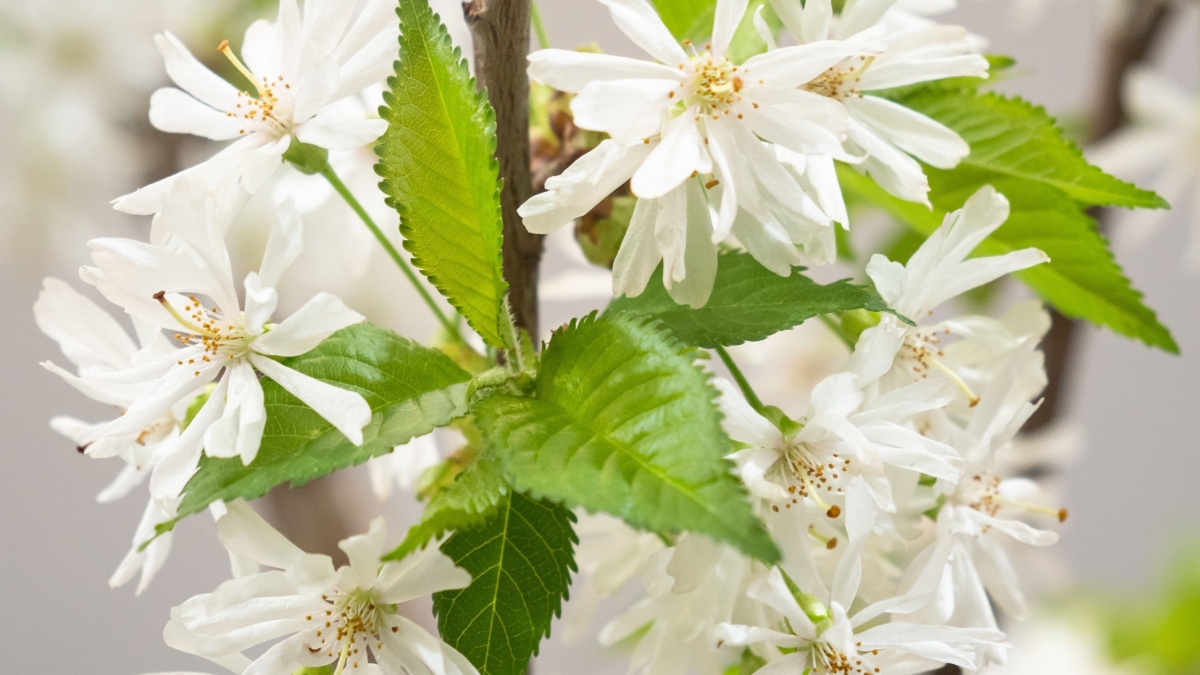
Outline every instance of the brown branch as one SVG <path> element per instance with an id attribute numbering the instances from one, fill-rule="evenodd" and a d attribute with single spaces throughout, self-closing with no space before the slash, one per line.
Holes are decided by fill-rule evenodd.
<path id="1" fill-rule="evenodd" d="M 536 338 L 538 322 L 537 290 L 538 268 L 542 252 L 542 237 L 526 231 L 516 210 L 532 193 L 530 170 L 529 119 L 529 85 L 526 73 L 526 62 L 530 41 L 531 0 L 464 0 L 463 6 L 464 15 L 473 37 L 476 76 L 480 87 L 486 87 L 497 117 L 497 157 L 504 188 L 501 197 L 504 225 L 504 274 L 510 286 L 510 297 L 517 325 Z"/>
<path id="2" fill-rule="evenodd" d="M 1123 97 L 1125 83 L 1131 69 L 1146 60 L 1172 10 L 1171 3 L 1155 0 L 1127 4 L 1128 16 L 1108 28 L 1099 80 L 1091 106 L 1091 118 L 1087 142 L 1092 143 L 1105 139 L 1123 127 L 1129 120 Z M 1079 323 L 1053 311 L 1052 326 L 1043 343 L 1049 380 L 1043 404 L 1026 425 L 1026 431 L 1033 431 L 1049 425 L 1059 416 L 1067 396 L 1068 381 L 1076 358 L 1079 332 Z M 1092 213 L 1102 231 L 1106 228 L 1106 211 L 1098 209 Z"/>

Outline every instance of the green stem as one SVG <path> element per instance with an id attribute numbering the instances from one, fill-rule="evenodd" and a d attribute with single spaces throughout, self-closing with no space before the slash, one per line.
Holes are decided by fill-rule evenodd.
<path id="1" fill-rule="evenodd" d="M 338 176 L 330 164 L 326 163 L 319 173 L 326 179 L 372 233 L 388 254 L 408 279 L 449 335 L 461 340 L 461 336 L 454 322 L 446 315 L 412 268 Z"/>
<path id="2" fill-rule="evenodd" d="M 541 49 L 550 49 L 550 41 L 537 5 L 534 1 L 531 5 L 531 16 L 534 32 L 539 45 Z"/>
<path id="3" fill-rule="evenodd" d="M 764 410 L 765 406 L 754 391 L 749 382 L 727 351 L 723 346 L 718 346 L 714 349 L 727 368 L 745 397 L 748 403 L 757 411 L 761 413 Z"/>
<path id="4" fill-rule="evenodd" d="M 823 314 L 818 318 L 853 352 L 856 346 L 845 333 L 841 325 L 827 314 Z"/>

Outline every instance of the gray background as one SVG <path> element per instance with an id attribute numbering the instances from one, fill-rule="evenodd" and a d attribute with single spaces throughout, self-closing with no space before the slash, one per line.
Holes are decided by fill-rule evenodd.
<path id="1" fill-rule="evenodd" d="M 36 331 L 29 312 L 43 275 L 52 274 L 71 280 L 85 253 L 81 242 L 73 260 L 17 265 L 7 258 L 0 273 L 0 307 L 3 311 L 2 412 L 5 431 L 0 449 L 0 586 L 5 609 L 0 616 L 0 637 L 8 672 L 119 675 L 158 670 L 205 669 L 201 661 L 168 650 L 158 637 L 171 606 L 224 580 L 229 569 L 206 518 L 195 518 L 180 526 L 171 559 L 155 583 L 138 599 L 129 587 L 110 592 L 105 581 L 125 552 L 142 507 L 141 497 L 99 507 L 93 497 L 118 468 L 82 458 L 45 424 L 52 414 L 92 415 L 98 411 L 37 365 L 38 360 L 59 357 L 53 344 Z M 1066 502 L 1073 512 L 1058 550 L 1082 583 L 1129 590 L 1145 582 L 1173 538 L 1196 535 L 1200 491 L 1194 487 L 1200 464 L 1196 438 L 1200 383 L 1200 275 L 1185 272 L 1178 254 L 1194 224 L 1178 216 L 1144 246 L 1131 251 L 1119 230 L 1115 236 L 1119 259 L 1177 338 L 1185 355 L 1176 359 L 1105 332 L 1088 329 L 1078 348 L 1081 366 L 1071 383 L 1071 417 L 1086 432 L 1086 455 L 1067 477 Z M 1029 27 L 1016 18 L 1009 2 L 979 0 L 959 9 L 953 18 L 992 39 L 993 51 L 1017 56 L 1020 76 L 1009 86 L 1063 116 L 1079 110 L 1087 100 L 1095 66 L 1096 5 L 1086 0 L 1049 0 L 1042 20 Z M 611 52 L 628 52 L 628 43 L 616 36 L 601 5 L 590 0 L 553 0 L 542 5 L 552 41 L 566 48 L 593 39 Z M 1195 90 L 1200 26 L 1194 11 L 1175 22 L 1157 58 L 1174 78 Z M 597 663 L 590 650 L 577 645 L 569 651 L 548 647 L 543 672 L 578 672 Z M 4 205 L 0 204 L 0 227 L 10 226 Z M 14 131 L 0 119 L 0 134 Z M 157 58 L 148 45 L 147 58 Z"/>

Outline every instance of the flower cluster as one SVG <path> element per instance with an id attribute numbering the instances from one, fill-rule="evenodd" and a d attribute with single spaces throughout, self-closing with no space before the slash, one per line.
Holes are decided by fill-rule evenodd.
<path id="1" fill-rule="evenodd" d="M 1004 661 L 1007 649 L 989 596 L 1015 617 L 1028 612 L 1009 552 L 1014 544 L 1045 546 L 1058 540 L 1054 532 L 1035 528 L 1025 521 L 1062 522 L 1067 511 L 1047 507 L 1034 482 L 1012 475 L 1014 436 L 1038 406 L 1033 401 L 1046 384 L 1038 343 L 1050 323 L 1037 303 L 1021 304 L 1001 320 L 976 315 L 913 323 L 907 316 L 925 318 L 945 300 L 1002 276 L 1047 261 L 1036 249 L 996 257 L 967 259 L 978 243 L 1006 220 L 1009 206 L 1003 197 L 988 189 L 972 197 L 903 266 L 877 255 L 867 267 L 873 281 L 897 312 L 862 332 L 843 369 L 815 385 L 805 415 L 794 421 L 774 407 L 753 407 L 730 382 L 718 380 L 727 433 L 743 447 L 731 456 L 785 557 L 774 569 L 747 560 L 731 549 L 686 536 L 633 570 L 622 560 L 598 558 L 584 568 L 609 576 L 616 565 L 625 565 L 622 582 L 644 573 L 649 597 L 616 619 L 600 635 L 609 642 L 649 629 L 638 641 L 636 672 L 683 672 L 708 660 L 722 665 L 741 658 L 762 659 L 764 672 L 864 673 L 921 672 L 949 662 L 970 669 Z M 610 579 L 603 584 L 610 593 L 621 586 Z"/>
<path id="2" fill-rule="evenodd" d="M 562 115 L 597 141 L 518 208 L 527 230 L 546 234 L 612 205 L 615 192 L 629 205 L 623 237 L 612 249 L 612 292 L 629 302 L 646 291 L 660 265 L 668 313 L 687 313 L 716 297 L 718 265 L 744 261 L 758 282 L 795 281 L 813 293 L 856 295 L 862 301 L 789 318 L 775 333 L 818 315 L 849 351 L 805 354 L 826 371 L 806 395 L 781 366 L 772 387 L 781 407 L 763 404 L 724 347 L 682 337 L 650 319 L 594 317 L 563 326 L 539 355 L 504 293 L 502 265 L 500 199 L 488 171 L 455 173 L 456 148 L 426 147 L 430 156 L 397 169 L 394 154 L 422 152 L 412 138 L 490 149 L 496 140 L 488 109 L 441 23 L 422 0 L 401 0 L 399 33 L 391 0 L 281 0 L 277 18 L 252 24 L 237 51 L 225 40 L 210 57 L 239 82 L 226 81 L 168 32 L 156 39 L 174 86 L 153 93 L 149 117 L 156 129 L 229 143 L 212 157 L 114 201 L 117 210 L 153 218 L 147 239 L 95 238 L 81 280 L 125 315 L 130 327 L 66 282 L 48 278 L 35 306 L 35 319 L 70 364 L 43 364 L 78 392 L 117 411 L 100 422 L 58 417 L 51 424 L 90 458 L 121 458 L 125 468 L 99 500 L 114 501 L 146 481 L 149 499 L 130 551 L 110 581 L 145 588 L 167 559 L 174 520 L 209 506 L 235 578 L 174 608 L 164 634 L 168 645 L 242 675 L 290 675 L 300 672 L 455 675 L 495 672 L 492 656 L 434 636 L 403 615 L 407 601 L 440 592 L 439 620 L 477 583 L 492 583 L 486 612 L 520 614 L 508 654 L 523 670 L 580 570 L 566 634 L 586 631 L 594 605 L 641 576 L 646 593 L 598 631 L 600 643 L 632 642 L 631 673 L 730 672 L 896 675 L 955 665 L 970 671 L 1006 661 L 1008 646 L 997 613 L 1025 614 L 1013 549 L 1050 546 L 1066 516 L 1018 467 L 1017 434 L 1038 408 L 1047 377 L 1039 345 L 1050 319 L 1038 301 L 1020 302 L 1000 318 L 959 314 L 953 302 L 968 292 L 1050 260 L 1041 250 L 1011 245 L 1003 255 L 977 256 L 1010 217 L 1010 202 L 990 186 L 975 185 L 945 208 L 925 169 L 953 170 L 972 150 L 958 133 L 906 105 L 896 92 L 956 77 L 975 85 L 989 73 L 976 36 L 929 19 L 947 3 L 891 0 L 768 0 L 715 0 L 711 41 L 678 41 L 647 0 L 598 0 L 649 60 L 547 48 L 529 56 L 529 78 L 555 89 Z M 306 224 L 336 192 L 414 284 L 446 330 L 435 350 L 367 325 L 303 260 Z M 298 549 L 242 502 L 284 482 L 300 483 L 370 458 L 374 492 L 383 501 L 398 487 L 429 501 L 425 517 L 389 555 L 383 519 L 339 545 L 349 564 Z M 870 287 L 800 278 L 797 266 L 835 264 L 850 215 L 842 184 L 876 184 L 889 202 L 947 214 L 903 263 L 877 253 L 859 270 Z M 448 316 L 337 173 L 351 175 L 355 190 L 374 180 L 364 148 L 387 133 L 378 151 L 388 206 L 403 216 L 413 262 L 467 321 Z M 329 271 L 371 304 L 395 300 L 364 278 L 366 237 L 345 236 Z M 258 264 L 244 275 L 231 248 L 252 199 L 276 205 Z M 442 280 L 454 265 L 498 283 L 466 301 Z M 532 568 L 516 575 L 499 563 L 472 579 L 476 553 L 503 539 L 502 553 Z M 694 346 L 717 350 L 733 380 L 713 378 L 693 360 Z M 341 339 L 360 330 L 404 353 L 356 360 L 374 346 Z M 461 537 L 498 521 L 505 530 L 466 554 Z M 242 473 L 201 500 L 195 484 L 213 481 L 214 465 Z M 315 291 L 292 300 L 283 279 L 295 266 Z M 635 533 L 620 521 L 567 510 L 606 511 L 638 526 L 667 522 L 666 531 Z M 475 337 L 477 312 L 511 330 Z M 761 536 L 759 552 L 730 532 L 735 521 Z M 588 331 L 631 343 L 618 350 L 577 337 Z M 393 174 L 430 173 L 426 195 Z M 579 385 L 602 367 L 615 371 L 603 388 Z M 399 97 L 425 88 L 434 112 Z M 467 101 L 470 120 L 437 120 Z M 428 249 L 417 245 L 423 227 L 437 231 Z M 492 617 L 493 628 L 512 629 L 511 616 Z M 711 458 L 687 447 L 713 440 Z M 457 250 L 459 236 L 488 242 Z M 441 124 L 439 136 L 411 133 Z M 721 520 L 726 507 L 746 518 Z"/>

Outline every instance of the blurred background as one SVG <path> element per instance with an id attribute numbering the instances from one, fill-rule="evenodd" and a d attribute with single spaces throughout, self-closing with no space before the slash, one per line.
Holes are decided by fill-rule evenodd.
<path id="1" fill-rule="evenodd" d="M 8 608 L 0 617 L 0 634 L 10 672 L 115 674 L 204 669 L 202 662 L 166 648 L 159 637 L 171 606 L 228 578 L 228 561 L 207 518 L 195 517 L 178 527 L 171 560 L 148 590 L 136 598 L 131 585 L 111 591 L 105 583 L 126 551 L 144 503 L 139 496 L 102 506 L 94 498 L 120 467 L 82 457 L 46 423 L 58 413 L 90 418 L 105 415 L 37 364 L 60 356 L 55 345 L 36 329 L 30 312 L 44 276 L 75 282 L 91 237 L 147 235 L 149 221 L 113 212 L 107 202 L 214 151 L 203 142 L 157 133 L 146 120 L 150 92 L 167 81 L 152 35 L 169 29 L 200 55 L 225 38 L 236 38 L 253 19 L 273 16 L 273 2 L 224 0 L 0 0 L 0 307 L 6 319 L 0 376 L 4 433 L 0 444 L 0 587 Z M 1162 191 L 1177 207 L 1169 214 L 1116 213 L 1108 223 L 1119 261 L 1178 340 L 1184 355 L 1175 358 L 1089 326 L 1069 344 L 1073 363 L 1065 387 L 1064 411 L 1040 442 L 1079 452 L 1058 483 L 1071 516 L 1059 545 L 1029 568 L 1049 600 L 1044 614 L 1012 633 L 1025 655 L 1004 673 L 1197 672 L 1193 629 L 1200 629 L 1200 488 L 1200 303 L 1200 171 L 1200 5 L 1181 1 L 1166 19 L 1147 60 L 1162 81 L 1149 79 L 1130 108 L 1142 134 L 1096 147 L 1094 158 L 1113 173 Z M 1103 37 L 1122 16 L 1115 3 L 1100 0 L 967 0 L 944 18 L 988 37 L 989 51 L 1017 58 L 1002 88 L 1045 106 L 1071 130 L 1090 117 L 1105 61 Z M 346 241 L 349 213 L 333 207 L 305 218 L 311 258 L 299 286 L 332 288 L 379 324 L 423 340 L 434 327 L 419 317 L 398 273 L 383 265 L 350 272 L 320 263 L 315 251 L 335 254 L 360 244 Z M 366 469 L 358 468 L 299 493 L 276 494 L 263 504 L 264 512 L 282 526 L 360 532 L 372 516 L 386 509 L 400 525 L 415 511 L 411 498 L 396 494 L 384 507 L 370 494 Z M 568 48 L 595 41 L 607 52 L 635 54 L 595 0 L 552 0 L 540 7 L 553 45 Z M 570 240 L 549 242 L 548 283 L 542 326 L 552 327 L 602 300 L 559 301 L 564 278 L 595 278 L 568 265 Z M 622 672 L 623 664 L 586 641 L 563 645 L 555 638 L 542 650 L 538 673 Z M 465 36 L 455 0 L 437 3 L 459 41 Z M 262 228 L 247 228 L 238 247 L 249 257 L 261 247 Z M 382 284 L 396 288 L 388 305 L 361 291 Z M 759 357 L 761 372 L 777 369 L 769 350 Z M 303 186 L 300 176 L 284 176 L 280 190 Z M 1117 658 L 1134 657 L 1119 668 L 1107 664 Z M 1164 114 L 1186 104 L 1182 118 Z"/>

